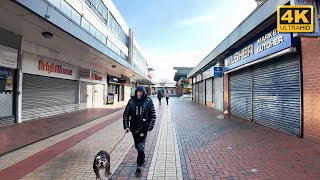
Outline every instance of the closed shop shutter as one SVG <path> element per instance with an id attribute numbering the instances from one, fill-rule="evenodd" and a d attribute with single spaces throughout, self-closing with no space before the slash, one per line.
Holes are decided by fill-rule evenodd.
<path id="1" fill-rule="evenodd" d="M 196 83 L 196 102 L 199 102 L 199 83 Z"/>
<path id="2" fill-rule="evenodd" d="M 252 70 L 248 68 L 244 68 L 244 69 L 239 70 L 230 74 L 230 110 L 231 114 L 250 120 L 252 119 Z"/>
<path id="3" fill-rule="evenodd" d="M 192 84 L 192 93 L 191 91 L 192 95 L 192 100 L 195 101 L 195 96 L 196 98 L 195 91 L 195 84 Z"/>
<path id="4" fill-rule="evenodd" d="M 199 103 L 202 104 L 203 104 L 203 97 L 204 99 L 203 95 L 204 91 L 203 93 L 203 81 L 202 81 L 200 82 L 199 83 Z"/>
<path id="5" fill-rule="evenodd" d="M 223 78 L 219 77 L 215 77 L 217 78 L 214 78 L 214 107 L 215 109 L 223 111 Z"/>
<path id="6" fill-rule="evenodd" d="M 253 95 L 254 109 L 254 120 L 259 123 L 290 134 L 296 135 L 300 135 L 301 119 L 301 114 L 300 107 L 301 109 L 300 92 L 300 65 L 298 57 L 289 57 L 276 59 L 271 62 L 262 63 L 254 67 Z"/>
<path id="7" fill-rule="evenodd" d="M 102 84 L 95 84 L 94 87 L 94 91 L 95 89 L 94 94 L 95 92 L 94 97 L 95 95 L 94 99 L 94 103 L 95 105 L 93 106 L 98 107 L 104 105 L 104 85 Z"/>
<path id="8" fill-rule="evenodd" d="M 81 85 L 80 92 L 80 109 L 92 108 L 93 106 L 93 88 L 94 84 L 89 82 L 83 82 L 82 80 L 80 87 Z"/>
<path id="9" fill-rule="evenodd" d="M 206 101 L 207 103 L 205 104 L 210 105 L 214 102 L 211 101 L 213 100 L 212 97 L 212 78 L 210 78 L 206 80 Z"/>
<path id="10" fill-rule="evenodd" d="M 62 79 L 40 76 L 25 74 L 23 75 L 22 98 L 22 120 L 24 121 L 41 117 L 43 117 L 74 111 L 78 109 L 77 99 L 78 95 L 78 83 L 77 81 Z"/>

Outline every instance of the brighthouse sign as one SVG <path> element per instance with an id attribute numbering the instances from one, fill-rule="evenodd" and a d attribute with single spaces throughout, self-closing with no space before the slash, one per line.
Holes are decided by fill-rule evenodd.
<path id="1" fill-rule="evenodd" d="M 277 15 L 277 28 L 278 32 L 299 32 L 297 33 L 306 32 L 313 32 L 314 30 L 314 15 L 313 6 L 278 6 Z"/>
<path id="2" fill-rule="evenodd" d="M 235 68 L 254 61 L 266 56 L 282 50 L 287 48 L 291 46 L 291 34 L 289 33 L 279 33 L 276 28 L 273 28 L 262 34 L 254 38 L 243 46 L 234 52 L 224 60 L 225 64 L 225 72 L 227 72 Z"/>

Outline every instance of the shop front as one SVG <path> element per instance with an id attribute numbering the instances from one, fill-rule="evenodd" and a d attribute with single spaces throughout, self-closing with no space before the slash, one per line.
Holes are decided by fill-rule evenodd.
<path id="1" fill-rule="evenodd" d="M 296 52 L 294 46 L 299 46 L 299 43 L 294 43 L 291 33 L 278 33 L 274 25 L 250 40 L 234 52 L 229 55 L 225 60 L 225 73 L 229 83 L 229 106 L 231 114 L 241 117 L 278 130 L 301 137 L 302 133 L 301 111 L 302 107 L 301 98 L 301 85 L 300 52 Z"/>
<path id="2" fill-rule="evenodd" d="M 27 52 L 23 52 L 22 70 L 23 74 L 22 85 L 22 121 L 59 114 L 78 110 L 79 94 L 79 68 L 49 58 L 43 57 Z"/>
<path id="3" fill-rule="evenodd" d="M 87 108 L 98 107 L 106 104 L 106 89 L 105 91 L 107 81 L 105 76 L 104 74 L 87 69 L 81 68 L 80 73 L 80 104 L 79 109 L 83 109 Z"/>
<path id="4" fill-rule="evenodd" d="M 205 84 L 205 105 L 212 107 L 213 107 L 213 68 L 209 68 L 209 69 L 203 72 L 203 77 Z"/>
<path id="5" fill-rule="evenodd" d="M 15 81 L 16 79 L 15 75 L 17 70 L 18 50 L 7 46 L 3 45 L 0 44 L 0 126 L 13 124 L 16 122 L 15 103 L 15 94 L 16 85 Z"/>
<path id="6" fill-rule="evenodd" d="M 202 78 L 202 74 L 198 74 L 196 77 L 196 89 L 195 87 L 196 93 L 196 102 L 201 103 L 202 105 L 203 99 L 203 85 Z"/>
<path id="7" fill-rule="evenodd" d="M 108 99 L 114 99 L 111 101 L 112 100 L 108 101 L 108 103 L 114 103 L 119 102 L 124 100 L 125 88 L 123 84 L 125 84 L 125 79 L 117 77 L 110 75 L 107 76 L 108 84 Z"/>

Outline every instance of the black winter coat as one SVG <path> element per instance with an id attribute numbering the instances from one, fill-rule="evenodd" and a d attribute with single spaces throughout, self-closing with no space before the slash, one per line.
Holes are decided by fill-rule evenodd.
<path id="1" fill-rule="evenodd" d="M 136 110 L 137 100 L 135 96 L 134 95 L 129 101 L 124 112 L 123 117 L 123 125 L 124 129 L 129 128 L 130 128 L 131 132 L 133 133 L 143 131 L 151 131 L 155 125 L 156 115 L 154 107 L 152 100 L 148 97 L 145 97 L 142 107 L 141 118 L 137 117 L 136 114 Z M 143 120 L 144 118 L 146 121 L 145 123 Z"/>

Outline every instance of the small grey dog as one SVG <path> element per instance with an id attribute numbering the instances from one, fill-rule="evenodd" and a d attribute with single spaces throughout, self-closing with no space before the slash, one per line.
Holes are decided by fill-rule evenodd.
<path id="1" fill-rule="evenodd" d="M 97 153 L 98 154 L 94 157 L 93 168 L 94 172 L 96 175 L 96 180 L 101 179 L 99 172 L 99 169 L 105 169 L 105 175 L 109 175 L 111 174 L 110 169 L 110 154 L 109 156 L 108 152 L 101 150 L 101 151 Z"/>

